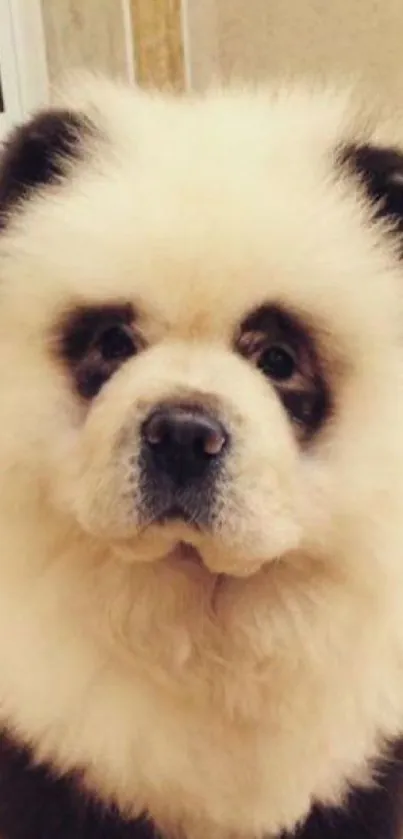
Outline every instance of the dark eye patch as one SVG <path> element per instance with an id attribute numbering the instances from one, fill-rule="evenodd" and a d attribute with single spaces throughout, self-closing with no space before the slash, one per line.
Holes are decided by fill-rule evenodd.
<path id="1" fill-rule="evenodd" d="M 284 311 L 279 307 L 267 305 L 261 307 L 248 315 L 241 324 L 235 340 L 235 349 L 246 359 L 255 365 L 273 386 L 294 426 L 299 439 L 304 440 L 312 436 L 322 425 L 328 413 L 330 397 L 314 339 L 309 328 L 298 319 Z"/>
<path id="2" fill-rule="evenodd" d="M 92 306 L 90 307 L 77 307 L 62 318 L 57 328 L 57 352 L 72 376 L 77 393 L 86 400 L 95 397 L 105 383 L 119 368 L 122 364 L 137 353 L 143 344 L 135 326 L 135 314 L 131 304 Z"/>

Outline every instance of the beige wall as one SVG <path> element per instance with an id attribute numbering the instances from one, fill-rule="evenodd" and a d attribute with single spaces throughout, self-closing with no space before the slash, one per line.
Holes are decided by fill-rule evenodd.
<path id="1" fill-rule="evenodd" d="M 44 26 L 49 78 L 52 83 L 69 70 L 83 67 L 94 70 L 99 70 L 115 76 L 129 77 L 130 69 L 128 62 L 127 37 L 124 24 L 123 7 L 121 0 L 41 0 Z"/>
<path id="2" fill-rule="evenodd" d="M 358 78 L 372 90 L 403 101 L 403 0 L 186 0 L 188 21 L 190 66 L 193 85 L 201 89 L 216 76 L 227 79 L 233 77 L 258 79 L 289 75 L 313 75 L 323 77 L 340 76 Z"/>

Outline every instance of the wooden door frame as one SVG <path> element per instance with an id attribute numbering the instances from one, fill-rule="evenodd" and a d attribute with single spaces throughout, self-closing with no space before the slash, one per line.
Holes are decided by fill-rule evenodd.
<path id="1" fill-rule="evenodd" d="M 175 90 L 182 90 L 186 87 L 185 50 L 184 45 L 182 0 L 129 0 L 130 5 L 136 81 L 141 85 L 149 87 L 168 88 Z"/>

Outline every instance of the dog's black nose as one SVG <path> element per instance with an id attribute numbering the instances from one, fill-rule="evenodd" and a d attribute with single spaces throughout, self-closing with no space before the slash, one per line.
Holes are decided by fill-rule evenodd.
<path id="1" fill-rule="evenodd" d="M 195 479 L 203 477 L 223 452 L 228 442 L 228 435 L 223 425 L 213 416 L 203 409 L 177 405 L 158 408 L 152 412 L 143 424 L 142 433 L 149 463 L 155 472 L 163 473 L 177 485 L 183 486 Z"/>

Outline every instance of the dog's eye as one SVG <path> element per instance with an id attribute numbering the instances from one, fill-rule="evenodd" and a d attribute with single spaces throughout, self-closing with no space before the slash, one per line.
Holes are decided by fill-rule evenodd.
<path id="1" fill-rule="evenodd" d="M 144 348 L 144 342 L 136 323 L 136 314 L 129 303 L 77 308 L 63 316 L 55 334 L 57 349 L 73 379 L 77 393 L 86 399 L 92 399 L 97 395 L 103 386 L 118 370 L 122 364 Z"/>
<path id="2" fill-rule="evenodd" d="M 313 436 L 323 423 L 330 409 L 330 396 L 316 342 L 316 335 L 309 324 L 279 307 L 270 305 L 263 305 L 249 314 L 240 324 L 235 337 L 234 348 L 246 360 L 264 375 L 268 382 L 275 391 L 293 425 L 296 435 L 301 442 Z"/>
<path id="3" fill-rule="evenodd" d="M 136 353 L 136 349 L 132 334 L 127 326 L 123 325 L 115 325 L 104 330 L 98 338 L 97 345 L 104 361 L 117 362 L 126 360 Z"/>
<path id="4" fill-rule="evenodd" d="M 279 382 L 290 380 L 296 371 L 296 362 L 291 351 L 283 346 L 274 344 L 263 351 L 257 363 L 258 368 L 264 373 L 264 375 Z"/>

